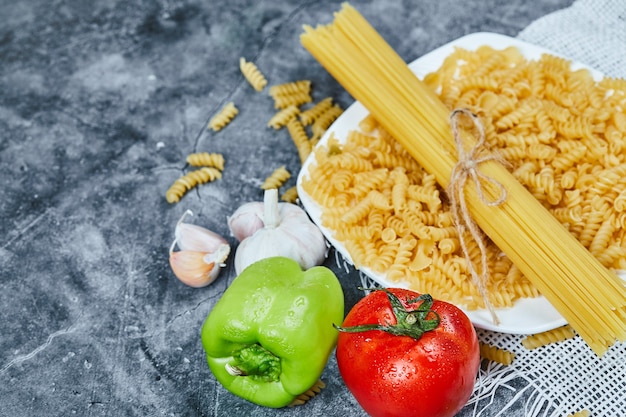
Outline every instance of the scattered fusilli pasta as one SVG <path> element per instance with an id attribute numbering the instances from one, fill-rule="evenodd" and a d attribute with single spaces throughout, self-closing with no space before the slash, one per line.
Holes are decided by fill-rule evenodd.
<path id="1" fill-rule="evenodd" d="M 496 362 L 501 364 L 507 366 L 511 364 L 515 358 L 515 354 L 508 350 L 482 342 L 479 342 L 480 348 L 480 352 L 481 358 Z"/>
<path id="2" fill-rule="evenodd" d="M 282 201 L 292 203 L 296 203 L 298 198 L 298 194 L 297 187 L 293 186 L 288 189 L 282 194 L 281 199 Z"/>
<path id="3" fill-rule="evenodd" d="M 311 152 L 312 148 L 312 142 L 310 141 L 304 128 L 299 120 L 293 117 L 287 124 L 287 128 L 291 138 L 298 152 L 300 158 L 301 164 L 305 161 Z"/>
<path id="4" fill-rule="evenodd" d="M 575 331 L 568 325 L 560 327 L 543 332 L 527 336 L 522 339 L 522 345 L 528 349 L 534 349 L 545 346 L 549 344 L 558 342 L 573 338 L 576 336 Z"/>
<path id="5" fill-rule="evenodd" d="M 217 168 L 211 167 L 204 167 L 197 170 L 192 171 L 177 179 L 166 192 L 166 198 L 169 203 L 178 203 L 185 193 L 197 186 L 223 177 L 221 173 Z"/>
<path id="6" fill-rule="evenodd" d="M 208 128 L 209 128 L 216 132 L 222 129 L 232 121 L 239 112 L 234 103 L 233 102 L 229 102 L 216 114 L 211 118 L 208 124 Z"/>
<path id="7" fill-rule="evenodd" d="M 262 91 L 267 84 L 267 80 L 258 68 L 253 62 L 247 62 L 242 56 L 240 59 L 240 70 L 241 72 L 252 87 L 257 91 Z"/>
<path id="8" fill-rule="evenodd" d="M 332 123 L 343 113 L 343 109 L 337 104 L 330 107 L 320 114 L 318 116 L 313 122 L 312 127 L 313 134 L 312 138 L 320 138 L 325 132 Z"/>
<path id="9" fill-rule="evenodd" d="M 307 92 L 297 92 L 297 93 L 286 95 L 277 96 L 274 100 L 274 107 L 277 109 L 282 109 L 291 106 L 299 106 L 306 103 L 311 103 L 312 99 L 311 95 Z"/>
<path id="10" fill-rule="evenodd" d="M 332 97 L 328 97 L 318 102 L 312 107 L 304 111 L 300 115 L 300 119 L 303 125 L 306 126 L 310 125 L 316 120 L 323 114 L 332 107 Z"/>
<path id="11" fill-rule="evenodd" d="M 585 409 L 586 410 L 582 410 L 569 415 L 568 417 L 590 417 L 591 414 L 590 411 Z"/>
<path id="12" fill-rule="evenodd" d="M 270 175 L 266 178 L 261 186 L 261 188 L 265 190 L 272 189 L 276 188 L 277 189 L 281 187 L 291 176 L 290 172 L 286 168 L 285 166 L 281 166 L 273 171 Z"/>
<path id="13" fill-rule="evenodd" d="M 290 82 L 272 86 L 269 91 L 269 95 L 275 99 L 282 96 L 287 96 L 300 94 L 304 93 L 306 94 L 310 94 L 311 86 L 311 80 L 300 80 L 298 81 Z"/>
<path id="14" fill-rule="evenodd" d="M 277 130 L 287 125 L 288 122 L 296 117 L 300 113 L 300 109 L 295 105 L 291 105 L 286 107 L 275 113 L 273 117 L 268 121 L 268 127 L 271 127 Z"/>
<path id="15" fill-rule="evenodd" d="M 193 153 L 188 155 L 186 159 L 187 163 L 192 166 L 197 167 L 205 166 L 206 167 L 213 167 L 223 171 L 224 169 L 225 160 L 223 154 L 219 153 L 214 153 L 203 152 L 199 153 Z"/>

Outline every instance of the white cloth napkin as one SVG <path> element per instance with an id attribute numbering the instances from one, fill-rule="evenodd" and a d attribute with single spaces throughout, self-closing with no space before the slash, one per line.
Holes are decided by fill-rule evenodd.
<path id="1" fill-rule="evenodd" d="M 601 72 L 610 77 L 626 78 L 626 0 L 578 0 L 570 7 L 554 12 L 539 19 L 532 23 L 518 34 L 518 38 L 533 44 L 545 47 L 570 59 L 587 65 Z"/>

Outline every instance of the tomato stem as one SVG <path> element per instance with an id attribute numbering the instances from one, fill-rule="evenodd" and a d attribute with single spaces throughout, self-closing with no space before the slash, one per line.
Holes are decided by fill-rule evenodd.
<path id="1" fill-rule="evenodd" d="M 376 288 L 375 290 L 385 292 L 391 305 L 392 311 L 396 320 L 396 324 L 368 324 L 346 327 L 334 325 L 337 330 L 344 332 L 361 332 L 373 330 L 378 330 L 399 336 L 408 336 L 417 340 L 420 339 L 425 332 L 433 330 L 439 326 L 440 320 L 440 316 L 432 308 L 434 300 L 430 294 L 422 294 L 413 299 L 407 300 L 407 304 L 411 305 L 415 303 L 422 302 L 413 310 L 407 310 L 398 297 L 387 289 Z"/>

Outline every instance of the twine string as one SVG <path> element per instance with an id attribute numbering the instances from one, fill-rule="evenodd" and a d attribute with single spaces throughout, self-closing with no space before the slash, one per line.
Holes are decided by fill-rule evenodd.
<path id="1" fill-rule="evenodd" d="M 489 311 L 494 324 L 499 325 L 499 319 L 492 304 L 489 299 L 486 287 L 489 277 L 487 250 L 484 236 L 481 230 L 470 214 L 465 193 L 466 183 L 471 180 L 475 185 L 478 197 L 481 202 L 488 206 L 497 206 L 503 204 L 507 198 L 507 192 L 503 184 L 493 178 L 482 173 L 478 168 L 479 164 L 489 161 L 505 162 L 498 155 L 491 153 L 484 155 L 484 147 L 486 139 L 484 127 L 477 115 L 465 108 L 454 109 L 450 116 L 450 121 L 459 159 L 452 171 L 448 192 L 452 211 L 459 236 L 459 240 L 473 280 Z M 478 132 L 478 141 L 466 151 L 458 122 L 460 115 L 465 115 L 471 119 Z M 479 274 L 470 255 L 466 233 L 467 232 L 476 243 L 480 252 L 481 273 Z M 485 182 L 492 184 L 499 190 L 499 196 L 493 200 L 486 197 L 482 187 Z"/>

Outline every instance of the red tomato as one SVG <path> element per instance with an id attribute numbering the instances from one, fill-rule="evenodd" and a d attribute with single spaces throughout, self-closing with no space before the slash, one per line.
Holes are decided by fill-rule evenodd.
<path id="1" fill-rule="evenodd" d="M 336 353 L 339 370 L 346 385 L 364 410 L 373 417 L 447 417 L 455 415 L 467 402 L 473 390 L 480 362 L 479 345 L 475 330 L 468 317 L 456 306 L 442 301 L 434 300 L 427 294 L 425 301 L 411 302 L 421 294 L 406 289 L 393 289 L 373 291 L 358 302 L 349 313 L 340 329 Z M 424 332 L 418 340 L 410 336 L 392 334 L 386 331 L 366 329 L 372 327 L 393 326 L 412 315 L 425 320 L 435 329 Z M 351 326 L 370 325 L 360 331 Z M 418 307 L 428 310 L 411 314 Z M 393 298 L 397 301 L 395 312 L 392 306 Z"/>

